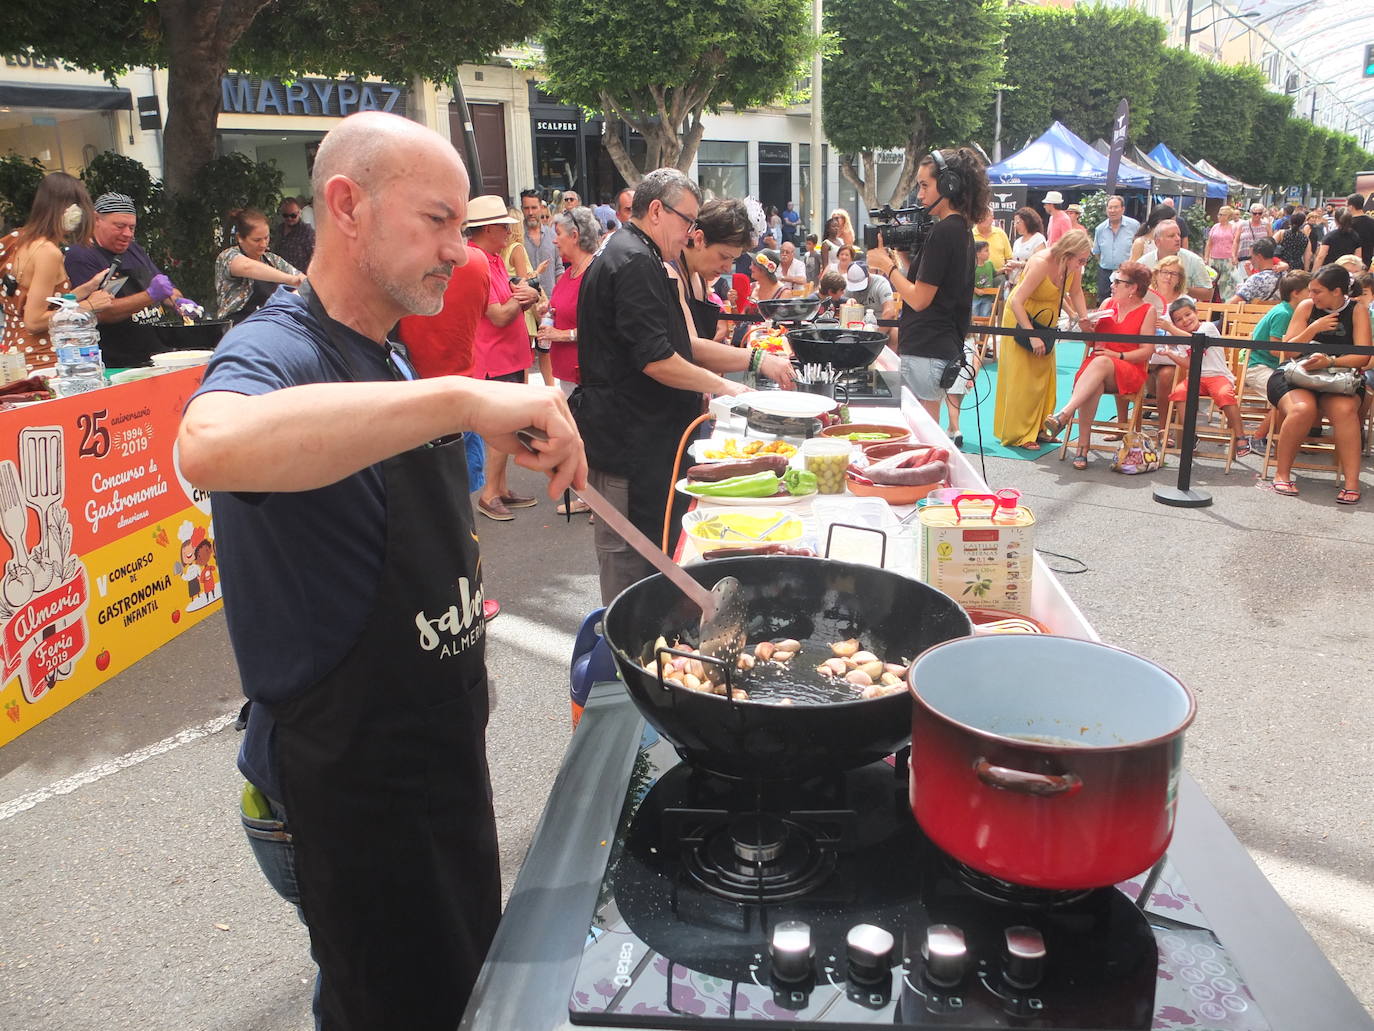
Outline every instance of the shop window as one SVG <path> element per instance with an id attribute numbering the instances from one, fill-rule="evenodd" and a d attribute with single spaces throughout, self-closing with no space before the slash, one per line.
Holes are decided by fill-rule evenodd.
<path id="1" fill-rule="evenodd" d="M 743 198 L 748 194 L 748 144 L 743 142 L 702 141 L 698 151 L 698 181 L 707 199 L 718 197 Z"/>

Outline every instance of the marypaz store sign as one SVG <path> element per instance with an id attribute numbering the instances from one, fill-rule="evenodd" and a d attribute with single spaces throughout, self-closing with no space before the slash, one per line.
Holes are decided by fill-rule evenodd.
<path id="1" fill-rule="evenodd" d="M 361 111 L 380 111 L 405 114 L 404 90 L 401 86 L 380 82 L 302 77 L 285 82 L 275 78 L 258 79 L 243 74 L 228 74 L 221 78 L 221 112 L 240 114 L 267 114 L 287 116 L 343 117 Z"/>
<path id="2" fill-rule="evenodd" d="M 176 470 L 174 444 L 181 411 L 200 380 L 202 370 L 194 369 L 0 413 L 0 534 L 8 548 L 0 582 L 1 746 L 131 665 L 219 608 L 220 596 L 208 497 L 188 485 Z"/>

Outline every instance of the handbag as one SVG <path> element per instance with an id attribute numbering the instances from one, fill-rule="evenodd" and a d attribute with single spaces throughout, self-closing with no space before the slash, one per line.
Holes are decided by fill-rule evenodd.
<path id="1" fill-rule="evenodd" d="M 1163 463 L 1157 438 L 1152 434 L 1141 431 L 1127 431 L 1110 466 L 1111 470 L 1126 475 L 1132 475 L 1157 471 Z"/>
<path id="2" fill-rule="evenodd" d="M 1051 321 L 1042 323 L 1036 319 L 1034 315 L 1027 313 L 1033 328 L 1048 329 L 1067 329 L 1071 327 L 1060 324 L 1060 318 L 1068 274 L 1066 269 L 1059 295 L 1055 315 Z M 1013 338 L 1019 346 L 1033 353 L 1033 347 L 1028 339 Z M 1050 355 L 1053 351 L 1056 341 L 1052 339 L 1046 341 L 1045 355 Z"/>
<path id="3" fill-rule="evenodd" d="M 1299 361 L 1295 360 L 1282 364 L 1280 368 L 1290 386 L 1315 392 L 1337 394 L 1350 396 L 1357 394 L 1362 380 L 1361 373 L 1355 369 L 1334 367 L 1314 371 L 1303 368 Z"/>

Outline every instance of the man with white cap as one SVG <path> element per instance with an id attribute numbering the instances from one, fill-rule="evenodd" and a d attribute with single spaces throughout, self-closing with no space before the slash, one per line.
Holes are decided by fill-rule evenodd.
<path id="1" fill-rule="evenodd" d="M 520 280 L 513 285 L 502 254 L 518 221 L 509 215 L 503 199 L 494 195 L 474 197 L 468 204 L 467 234 L 470 247 L 479 250 L 489 265 L 486 304 L 474 337 L 474 377 L 523 384 L 531 362 L 531 346 L 523 315 L 539 300 L 540 292 Z M 515 494 L 507 484 L 508 453 L 493 448 L 488 441 L 486 460 L 486 481 L 479 494 L 476 506 L 480 514 L 497 521 L 511 521 L 514 517 L 511 509 L 537 505 L 536 498 Z"/>
<path id="2" fill-rule="evenodd" d="M 134 323 L 132 316 L 143 309 L 170 302 L 179 307 L 195 305 L 185 301 L 170 279 L 158 269 L 134 238 L 138 213 L 131 197 L 118 193 L 105 193 L 94 201 L 95 217 L 92 244 L 72 246 L 65 255 L 65 266 L 71 283 L 85 283 L 103 270 L 112 269 L 109 285 L 118 285 L 114 303 L 98 313 L 102 355 L 107 367 L 133 367 L 148 365 L 151 354 L 162 348 L 152 327 Z"/>
<path id="3" fill-rule="evenodd" d="M 1048 191 L 1043 199 L 1043 204 L 1046 211 L 1047 235 L 1048 242 L 1051 247 L 1060 237 L 1073 228 L 1072 221 L 1064 208 L 1064 200 L 1062 194 L 1058 191 Z"/>
<path id="4" fill-rule="evenodd" d="M 898 313 L 895 293 L 888 279 L 856 262 L 849 267 L 845 274 L 846 281 L 845 300 L 859 303 L 866 310 L 871 309 L 877 319 L 895 319 Z M 888 330 L 892 346 L 896 344 L 895 327 Z"/>

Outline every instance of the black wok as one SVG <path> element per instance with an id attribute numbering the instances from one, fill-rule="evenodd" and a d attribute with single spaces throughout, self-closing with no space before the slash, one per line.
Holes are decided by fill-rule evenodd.
<path id="1" fill-rule="evenodd" d="M 817 294 L 808 297 L 761 300 L 756 302 L 759 312 L 766 318 L 776 322 L 803 322 L 814 317 L 822 301 Z"/>
<path id="2" fill-rule="evenodd" d="M 220 340 L 231 324 L 229 320 L 205 319 L 187 325 L 179 321 L 151 323 L 161 350 L 180 350 L 195 349 L 214 350 Z"/>
<path id="3" fill-rule="evenodd" d="M 910 740 L 912 704 L 905 691 L 869 700 L 788 706 L 731 699 L 662 682 L 641 665 L 659 635 L 695 642 L 700 611 L 662 575 L 654 575 L 627 588 L 610 604 L 603 621 L 604 633 L 631 697 L 643 715 L 691 765 L 725 776 L 764 780 L 791 779 L 859 767 L 890 754 Z M 824 559 L 786 556 L 729 558 L 684 568 L 707 587 L 726 575 L 738 578 L 746 605 L 748 643 L 793 636 L 802 641 L 835 642 L 856 636 L 872 652 L 892 660 L 911 659 L 935 643 L 971 634 L 971 622 L 961 607 L 948 596 L 914 579 L 879 568 Z"/>
<path id="4" fill-rule="evenodd" d="M 889 338 L 886 331 L 842 328 L 813 328 L 789 331 L 788 341 L 797 360 L 803 365 L 817 363 L 828 365 L 839 370 L 866 368 L 878 355 Z"/>

